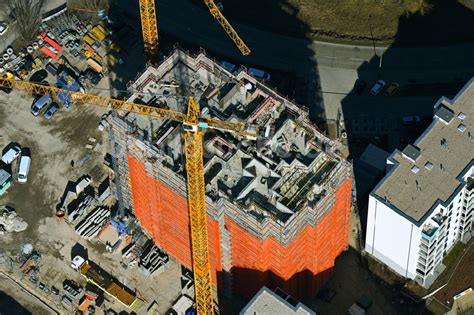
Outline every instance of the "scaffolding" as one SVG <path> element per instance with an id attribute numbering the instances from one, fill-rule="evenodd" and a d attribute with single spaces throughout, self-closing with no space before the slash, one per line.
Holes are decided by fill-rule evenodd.
<path id="1" fill-rule="evenodd" d="M 261 286 L 270 280 L 264 272 L 270 272 L 278 279 L 287 281 L 285 289 L 297 297 L 312 294 L 323 284 L 323 280 L 298 280 L 295 274 L 307 270 L 310 274 L 315 275 L 334 266 L 335 257 L 348 246 L 348 240 L 352 165 L 340 158 L 337 154 L 339 144 L 327 138 L 309 121 L 307 110 L 295 104 L 256 80 L 243 71 L 234 76 L 202 52 L 195 57 L 177 49 L 156 68 L 149 67 L 128 86 L 131 92 L 138 93 L 153 81 L 176 79 L 176 67 L 183 65 L 191 74 L 186 77 L 192 89 L 204 82 L 211 84 L 223 84 L 227 82 L 249 82 L 257 88 L 249 97 L 263 96 L 267 101 L 262 104 L 273 109 L 269 111 L 256 109 L 250 113 L 262 123 L 269 121 L 277 108 L 283 107 L 295 121 L 295 127 L 304 129 L 304 139 L 320 152 L 320 163 L 315 162 L 309 167 L 301 169 L 302 174 L 309 174 L 309 184 L 301 182 L 302 176 L 287 179 L 286 192 L 289 200 L 302 196 L 297 208 L 283 218 L 235 200 L 224 192 L 206 195 L 210 253 L 213 283 L 217 284 L 218 277 L 224 281 L 222 291 L 227 292 L 244 287 L 241 281 L 249 281 Z M 183 152 L 177 152 L 173 159 L 169 158 L 166 146 L 156 146 L 153 140 L 140 129 L 139 123 L 127 116 L 114 115 L 111 119 L 111 140 L 114 144 L 119 182 L 118 186 L 123 205 L 132 207 L 141 224 L 153 238 L 158 246 L 186 266 L 191 267 L 191 256 L 186 181 L 183 163 L 179 162 Z M 304 199 L 310 187 L 317 178 L 322 190 L 313 201 Z M 245 269 L 261 271 L 263 276 L 253 281 L 238 271 Z M 330 161 L 334 165 L 323 174 L 319 174 L 321 167 Z M 298 281 L 303 281 L 298 290 Z M 229 103 L 235 99 L 229 96 Z M 224 139 L 222 143 L 230 142 Z"/>

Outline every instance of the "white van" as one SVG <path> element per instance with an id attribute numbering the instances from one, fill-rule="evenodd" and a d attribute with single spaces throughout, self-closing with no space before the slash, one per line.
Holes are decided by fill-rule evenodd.
<path id="1" fill-rule="evenodd" d="M 20 159 L 18 174 L 18 182 L 21 183 L 25 183 L 27 182 L 27 178 L 30 166 L 31 159 L 29 156 L 23 155 L 22 155 Z"/>
<path id="2" fill-rule="evenodd" d="M 21 150 L 20 146 L 16 145 L 11 148 L 2 156 L 1 160 L 6 164 L 10 164 L 20 155 L 21 151 Z"/>

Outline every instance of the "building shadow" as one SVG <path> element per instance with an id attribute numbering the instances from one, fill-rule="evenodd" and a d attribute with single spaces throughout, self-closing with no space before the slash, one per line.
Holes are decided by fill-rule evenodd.
<path id="1" fill-rule="evenodd" d="M 436 101 L 442 96 L 452 97 L 459 91 L 474 73 L 474 60 L 471 56 L 474 52 L 474 32 L 466 31 L 474 29 L 474 12 L 457 1 L 431 0 L 429 3 L 431 8 L 423 14 L 419 13 L 403 16 L 399 20 L 397 34 L 392 45 L 384 49 L 374 47 L 374 55 L 369 61 L 361 64 L 357 69 L 357 77 L 368 85 L 359 96 L 355 88 L 341 101 L 338 137 L 347 143 L 350 160 L 354 161 L 354 176 L 357 193 L 357 203 L 361 219 L 363 234 L 365 236 L 368 196 L 375 185 L 383 176 L 385 172 L 368 171 L 359 159 L 369 143 L 375 145 L 389 153 L 396 149 L 403 149 L 406 145 L 415 141 L 432 121 L 433 107 Z M 394 96 L 387 96 L 382 92 L 376 96 L 370 95 L 370 89 L 378 79 L 386 82 L 385 89 L 395 82 L 400 85 Z M 364 23 L 370 24 L 369 18 Z"/>
<path id="2" fill-rule="evenodd" d="M 271 11 L 273 15 L 262 15 L 263 23 L 275 23 L 273 16 L 277 16 L 285 23 L 281 24 L 290 27 L 299 33 L 298 39 L 267 32 L 235 21 L 233 17 L 249 13 L 248 8 L 253 6 L 253 1 L 247 0 L 226 2 L 223 13 L 252 51 L 250 55 L 244 57 L 219 24 L 211 15 L 201 1 L 191 0 L 156 1 L 160 51 L 154 62 L 159 62 L 173 50 L 176 44 L 192 53 L 198 53 L 202 48 L 213 59 L 230 62 L 238 66 L 254 67 L 267 71 L 272 77 L 268 85 L 276 88 L 281 94 L 290 98 L 307 107 L 312 118 L 323 128 L 325 120 L 317 65 L 309 37 L 304 39 L 304 34 L 309 34 L 310 27 L 296 17 L 297 9 L 292 7 L 287 0 L 268 1 L 267 10 Z M 142 72 L 145 66 L 138 7 L 137 3 L 124 0 L 115 0 L 110 11 L 111 18 L 116 22 L 115 37 L 121 46 L 125 63 L 111 68 L 116 77 L 111 80 L 112 88 L 125 92 L 127 83 L 135 78 L 138 72 Z"/>
<path id="3" fill-rule="evenodd" d="M 8 314 L 23 315 L 31 315 L 32 313 L 25 308 L 20 304 L 13 298 L 7 294 L 1 291 L 0 292 L 0 310 L 4 310 L 4 311 L 8 310 Z"/>
<path id="4" fill-rule="evenodd" d="M 243 308 L 260 289 L 265 286 L 274 291 L 278 289 L 290 295 L 295 299 L 306 304 L 311 305 L 311 301 L 330 278 L 333 272 L 333 268 L 314 274 L 308 270 L 303 270 L 294 274 L 291 278 L 285 280 L 270 270 L 262 271 L 239 267 L 233 267 L 231 271 L 231 275 L 224 271 L 218 273 L 219 279 L 232 277 L 234 279 L 232 289 L 235 296 L 229 297 L 219 295 L 220 306 L 219 304 L 221 314 L 238 314 Z"/>

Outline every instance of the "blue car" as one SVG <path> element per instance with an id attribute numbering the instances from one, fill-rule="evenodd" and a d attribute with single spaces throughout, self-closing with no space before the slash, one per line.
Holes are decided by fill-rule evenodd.
<path id="1" fill-rule="evenodd" d="M 49 108 L 47 110 L 44 115 L 45 119 L 50 120 L 54 115 L 57 111 L 59 107 L 57 103 L 55 102 L 53 102 Z"/>

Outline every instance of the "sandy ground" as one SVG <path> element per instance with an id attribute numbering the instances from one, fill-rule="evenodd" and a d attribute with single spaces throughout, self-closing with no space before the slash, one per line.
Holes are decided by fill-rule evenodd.
<path id="1" fill-rule="evenodd" d="M 40 117 L 33 117 L 30 112 L 32 97 L 23 93 L 13 92 L 6 96 L 0 95 L 0 147 L 3 148 L 12 142 L 18 143 L 23 147 L 28 147 L 31 152 L 31 164 L 27 183 L 23 185 L 15 182 L 5 195 L 0 197 L 0 203 L 12 206 L 28 223 L 30 228 L 14 237 L 23 240 L 37 238 L 37 228 L 44 222 L 43 218 L 52 216 L 59 199 L 63 192 L 67 181 L 81 174 L 85 170 L 78 167 L 72 169 L 70 165 L 71 160 L 79 161 L 85 154 L 90 154 L 93 160 L 100 161 L 102 154 L 84 149 L 89 137 L 102 138 L 97 127 L 102 112 L 94 108 L 82 107 L 62 109 L 56 113 L 52 120 L 47 121 Z M 13 162 L 12 167 L 12 174 L 16 179 L 17 167 L 17 162 Z M 93 164 L 87 165 L 92 169 Z"/>
<path id="2" fill-rule="evenodd" d="M 75 105 L 68 109 L 61 108 L 49 122 L 40 117 L 31 116 L 30 109 L 33 97 L 24 93 L 13 92 L 7 95 L 0 93 L 0 149 L 14 141 L 30 149 L 32 160 L 27 184 L 16 183 L 17 161 L 11 166 L 14 182 L 6 194 L 0 197 L 0 205 L 11 205 L 29 225 L 27 230 L 21 233 L 9 234 L 0 237 L 0 252 L 18 253 L 21 244 L 31 242 L 42 254 L 39 280 L 50 287 L 62 288 L 62 283 L 66 278 L 73 279 L 85 285 L 85 280 L 70 267 L 71 249 L 78 242 L 88 250 L 89 259 L 99 264 L 133 290 L 138 290 L 146 302 L 137 310 L 138 314 L 146 313 L 146 309 L 155 299 L 158 303 L 158 310 L 164 313 L 179 295 L 181 270 L 179 264 L 173 261 L 164 272 L 151 278 L 146 276 L 135 267 L 124 269 L 120 263 L 120 256 L 105 252 L 105 246 L 97 242 L 88 242 L 78 237 L 67 223 L 57 221 L 54 216 L 54 211 L 68 181 L 90 172 L 94 167 L 99 166 L 103 171 L 107 171 L 102 162 L 107 146 L 107 133 L 101 133 L 97 128 L 101 116 L 106 110 L 83 105 Z M 70 309 L 64 308 L 57 300 L 34 287 L 25 277 L 21 283 L 52 303 L 63 312 L 70 313 Z M 101 146 L 99 150 L 89 150 L 84 147 L 88 142 L 90 137 L 94 137 Z M 105 305 L 119 311 L 124 309 L 118 302 L 106 301 Z M 75 167 L 71 168 L 71 160 L 75 160 Z M 29 304 L 19 298 L 19 304 Z M 20 278 L 20 273 L 14 273 L 15 278 Z"/>

